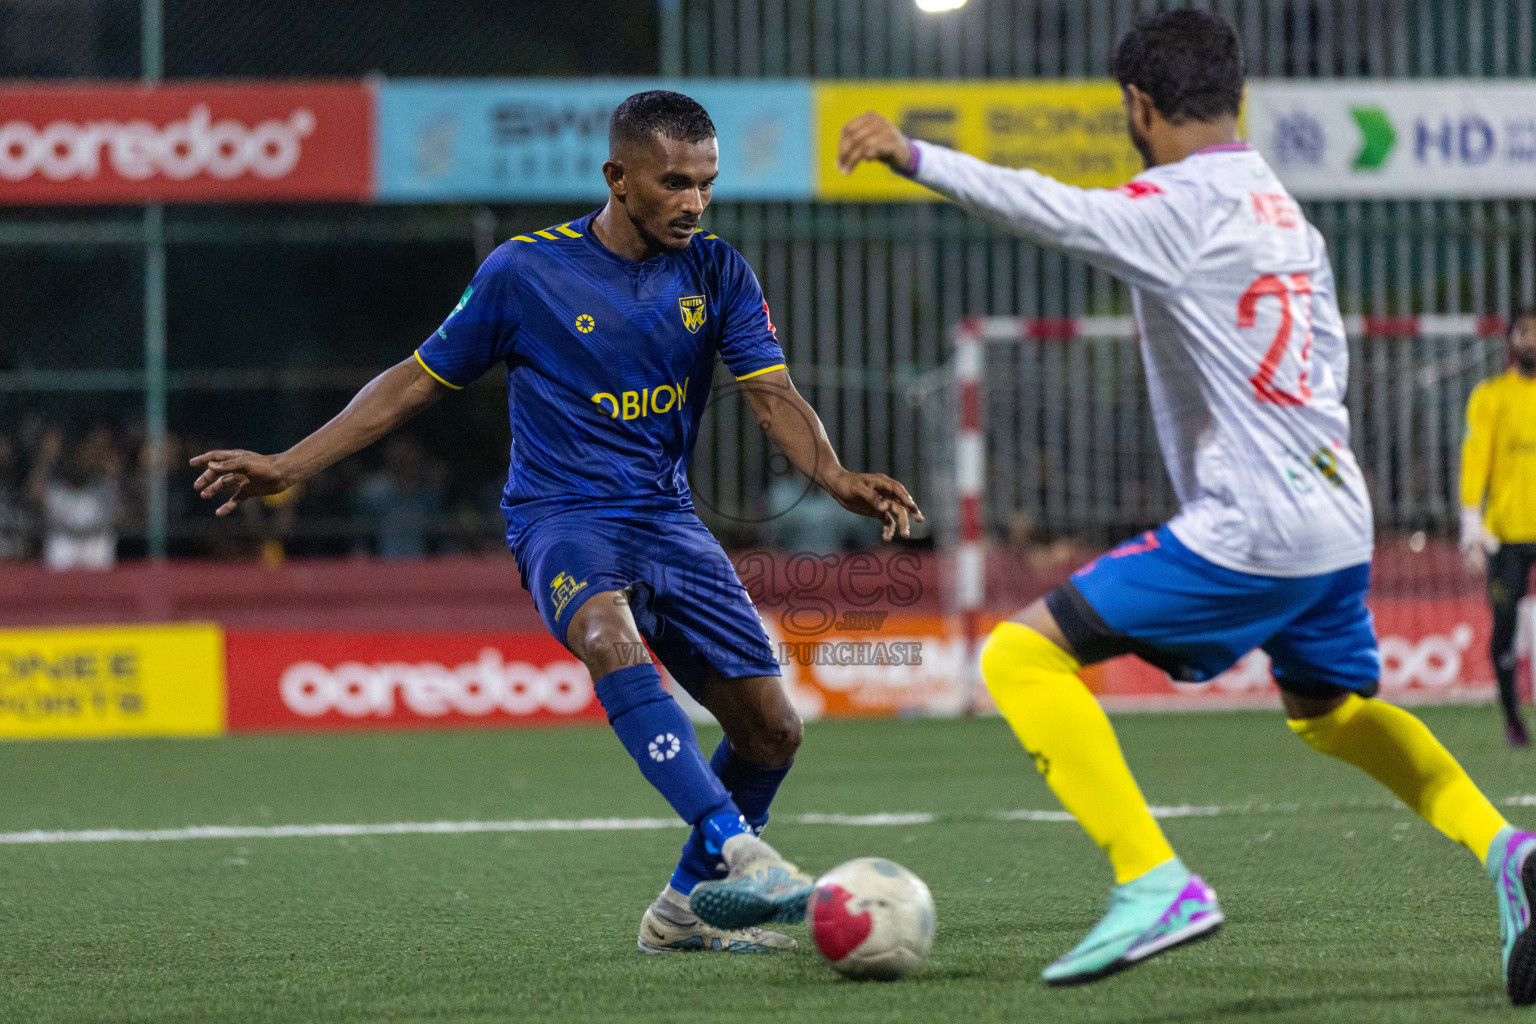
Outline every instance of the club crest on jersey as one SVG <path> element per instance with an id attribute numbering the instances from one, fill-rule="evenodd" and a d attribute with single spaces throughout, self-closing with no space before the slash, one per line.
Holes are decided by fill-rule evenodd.
<path id="1" fill-rule="evenodd" d="M 565 572 L 560 572 L 551 583 L 551 598 L 555 605 L 555 611 L 556 617 L 562 614 L 564 609 L 574 595 L 588 586 L 587 581 L 577 582 Z"/>
<path id="2" fill-rule="evenodd" d="M 704 326 L 706 315 L 705 300 L 704 296 L 679 297 L 679 304 L 684 325 L 690 333 L 696 333 Z"/>

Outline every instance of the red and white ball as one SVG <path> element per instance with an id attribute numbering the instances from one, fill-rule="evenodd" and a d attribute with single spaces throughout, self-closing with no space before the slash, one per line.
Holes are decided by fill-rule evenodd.
<path id="1" fill-rule="evenodd" d="M 810 901 L 809 922 L 815 945 L 835 970 L 852 979 L 895 980 L 922 961 L 930 950 L 935 930 L 935 915 L 930 891 L 920 878 L 888 859 L 867 857 L 850 860 L 818 878 Z"/>

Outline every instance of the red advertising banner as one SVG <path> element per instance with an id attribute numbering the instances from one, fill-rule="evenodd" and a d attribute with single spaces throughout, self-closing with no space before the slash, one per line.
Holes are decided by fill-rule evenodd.
<path id="1" fill-rule="evenodd" d="M 0 204 L 46 204 L 233 201 L 362 200 L 372 193 L 373 139 L 373 94 L 363 83 L 251 83 L 134 85 L 0 86 Z"/>
<path id="2" fill-rule="evenodd" d="M 228 730 L 233 731 L 298 730 L 318 731 L 509 726 L 604 720 L 587 671 L 553 638 L 534 632 L 440 633 L 257 631 L 234 629 L 225 631 Z M 791 700 L 804 718 L 958 714 L 968 706 L 964 645 L 955 622 L 941 616 L 879 614 L 846 621 L 812 638 L 784 636 L 773 621 L 767 625 Z M 1373 599 L 1383 661 L 1380 696 L 1394 703 L 1486 702 L 1494 697 L 1486 608 L 1478 598 L 1414 599 Z M 1162 672 L 1130 656 L 1085 669 L 1084 680 L 1111 710 L 1211 709 L 1279 706 L 1266 655 L 1255 650 L 1227 672 L 1204 684 L 1175 684 Z M 991 707 L 984 689 L 976 695 L 985 711 Z"/>
<path id="3" fill-rule="evenodd" d="M 229 731 L 300 730 L 325 731 L 539 724 L 604 718 L 587 670 L 550 636 L 531 633 L 427 633 L 293 632 L 228 630 L 225 637 L 228 723 Z"/>

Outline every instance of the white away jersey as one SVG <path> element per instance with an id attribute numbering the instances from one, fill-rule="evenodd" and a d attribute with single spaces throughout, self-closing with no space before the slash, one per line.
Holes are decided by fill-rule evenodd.
<path id="1" fill-rule="evenodd" d="M 919 148 L 916 180 L 1042 244 L 1059 247 L 1124 279 L 1131 287 L 1154 417 L 1163 457 L 1182 509 L 1168 525 L 1185 545 L 1215 564 L 1268 577 L 1327 573 L 1370 560 L 1373 540 L 1370 499 L 1350 447 L 1350 423 L 1343 404 L 1349 354 L 1325 243 L 1260 156 L 1241 142 L 1207 148 L 1177 163 L 1152 168 L 1118 190 L 1078 189 L 1029 170 L 1004 169 L 932 144 L 914 143 Z"/>

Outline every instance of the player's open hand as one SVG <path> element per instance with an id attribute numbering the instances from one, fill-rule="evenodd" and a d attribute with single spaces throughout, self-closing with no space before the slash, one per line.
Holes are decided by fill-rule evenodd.
<path id="1" fill-rule="evenodd" d="M 897 171 L 905 171 L 911 167 L 912 143 L 889 119 L 878 113 L 871 111 L 854 118 L 844 125 L 839 142 L 838 167 L 844 175 L 850 174 L 861 162 L 881 161 Z"/>
<path id="2" fill-rule="evenodd" d="M 194 467 L 202 467 L 204 471 L 193 485 L 203 499 L 213 499 L 223 495 L 227 498 L 215 511 L 218 516 L 228 515 L 247 499 L 280 493 L 296 483 L 283 470 L 277 457 L 241 450 L 214 450 L 194 457 L 188 461 Z"/>
<path id="3" fill-rule="evenodd" d="M 904 538 L 909 537 L 911 521 L 923 521 L 923 514 L 904 486 L 889 476 L 877 473 L 849 473 L 827 484 L 827 490 L 844 508 L 861 515 L 882 520 L 884 527 L 882 534 L 884 540 L 889 541 L 898 533 Z"/>

